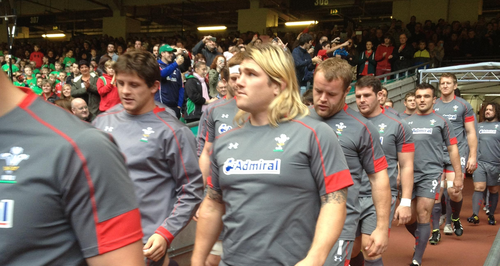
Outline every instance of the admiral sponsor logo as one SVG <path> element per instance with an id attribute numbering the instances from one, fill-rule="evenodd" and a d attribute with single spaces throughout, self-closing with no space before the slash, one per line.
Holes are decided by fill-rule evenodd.
<path id="1" fill-rule="evenodd" d="M 456 120 L 457 118 L 457 114 L 452 114 L 454 115 L 450 114 L 443 114 L 442 116 L 449 119 L 450 120 Z"/>
<path id="2" fill-rule="evenodd" d="M 4 174 L 0 176 L 0 183 L 16 183 L 16 176 L 13 174 L 20 168 L 19 163 L 30 158 L 31 155 L 23 154 L 24 150 L 22 147 L 12 147 L 9 153 L 0 153 L 0 159 L 4 159 L 7 165 L 3 167 Z"/>
<path id="3" fill-rule="evenodd" d="M 496 134 L 497 132 L 497 130 L 495 129 L 480 129 L 479 132 L 479 134 Z"/>
<path id="4" fill-rule="evenodd" d="M 413 135 L 414 134 L 429 134 L 431 135 L 433 130 L 432 128 L 412 128 Z"/>
<path id="5" fill-rule="evenodd" d="M 233 175 L 240 174 L 238 175 L 247 174 L 280 174 L 281 161 L 280 159 L 268 160 L 260 159 L 255 161 L 249 160 L 236 160 L 233 158 L 228 158 L 223 166 L 223 170 L 224 174 L 229 175 Z"/>
<path id="6" fill-rule="evenodd" d="M 1 200 L 0 203 L 0 228 L 12 228 L 13 224 L 13 215 L 14 201 L 12 200 Z"/>

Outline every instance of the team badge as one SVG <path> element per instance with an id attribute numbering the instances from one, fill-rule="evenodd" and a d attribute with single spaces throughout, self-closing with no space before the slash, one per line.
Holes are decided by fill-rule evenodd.
<path id="1" fill-rule="evenodd" d="M 453 106 L 454 112 L 457 112 L 458 108 L 458 106 L 456 105 Z"/>
<path id="2" fill-rule="evenodd" d="M 155 133 L 152 129 L 151 127 L 147 127 L 146 129 L 142 129 L 143 133 L 143 135 L 141 136 L 143 136 L 140 140 L 141 142 L 145 142 L 147 143 L 151 134 Z"/>
<path id="3" fill-rule="evenodd" d="M 3 168 L 4 174 L 0 178 L 0 183 L 16 183 L 16 177 L 13 173 L 19 169 L 19 163 L 25 160 L 29 160 L 30 155 L 23 154 L 24 150 L 22 147 L 12 147 L 9 153 L 4 153 L 0 154 L 0 159 L 5 160 L 6 164 Z"/>
<path id="4" fill-rule="evenodd" d="M 107 132 L 112 132 L 114 128 L 109 126 L 105 126 L 105 127 L 104 131 Z"/>
<path id="5" fill-rule="evenodd" d="M 237 142 L 233 143 L 230 143 L 228 147 L 228 149 L 231 149 L 229 150 L 233 149 L 237 149 L 239 145 L 239 143 L 235 143 Z"/>
<path id="6" fill-rule="evenodd" d="M 429 121 L 432 123 L 429 125 L 434 126 L 435 124 L 436 120 L 433 119 Z"/>
<path id="7" fill-rule="evenodd" d="M 384 133 L 384 131 L 387 126 L 387 125 L 383 123 L 379 125 L 379 133 Z"/>
<path id="8" fill-rule="evenodd" d="M 276 142 L 277 140 L 277 145 L 273 151 L 278 152 L 283 152 L 283 146 L 284 146 L 286 141 L 291 139 L 284 134 L 279 135 L 281 136 L 275 138 Z"/>
<path id="9" fill-rule="evenodd" d="M 13 215 L 14 201 L 12 200 L 1 200 L 0 203 L 0 228 L 12 228 L 13 224 Z"/>
<path id="10" fill-rule="evenodd" d="M 343 122 L 338 123 L 340 124 L 336 124 L 337 129 L 336 132 L 338 135 L 342 135 L 343 128 L 344 130 L 346 127 Z"/>
<path id="11" fill-rule="evenodd" d="M 232 129 L 232 126 L 225 124 L 221 124 L 218 129 L 218 133 L 221 134 Z"/>

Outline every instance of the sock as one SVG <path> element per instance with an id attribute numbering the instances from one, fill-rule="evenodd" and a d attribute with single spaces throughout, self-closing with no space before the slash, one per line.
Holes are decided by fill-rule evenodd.
<path id="1" fill-rule="evenodd" d="M 483 198 L 484 192 L 474 191 L 472 198 L 472 208 L 474 216 L 479 214 L 479 211 L 483 204 Z"/>
<path id="2" fill-rule="evenodd" d="M 383 266 L 382 257 L 379 258 L 375 260 L 365 260 L 365 264 L 363 265 L 368 266 Z"/>
<path id="3" fill-rule="evenodd" d="M 498 192 L 496 193 L 490 193 L 489 202 L 490 200 L 490 206 L 489 211 L 490 209 L 490 215 L 494 215 L 495 212 L 497 207 L 499 197 L 499 193 Z"/>
<path id="4" fill-rule="evenodd" d="M 351 257 L 350 264 L 352 266 L 363 266 L 364 264 L 364 260 L 363 253 L 360 251 L 358 255 L 352 258 Z"/>
<path id="5" fill-rule="evenodd" d="M 489 208 L 490 202 L 490 198 L 489 198 L 491 194 L 488 189 L 485 189 L 485 197 L 486 207 Z"/>
<path id="6" fill-rule="evenodd" d="M 428 223 L 418 223 L 417 225 L 417 229 L 415 234 L 416 244 L 415 252 L 412 260 L 416 260 L 420 265 L 422 262 L 422 258 L 426 248 L 427 244 L 429 238 L 431 233 L 430 224 Z"/>
<path id="7" fill-rule="evenodd" d="M 417 222 L 415 221 L 414 223 L 410 224 L 406 224 L 405 226 L 409 233 L 410 232 L 415 238 L 415 233 L 417 229 Z"/>
<path id="8" fill-rule="evenodd" d="M 457 202 L 450 200 L 450 204 L 452 211 L 452 218 L 454 219 L 458 219 L 461 211 L 463 200 L 463 199 L 458 202 Z"/>
<path id="9" fill-rule="evenodd" d="M 445 195 L 446 209 L 446 220 L 445 224 L 451 224 L 452 209 L 451 209 L 449 196 L 447 190 L 448 189 L 445 189 L 443 194 Z"/>
<path id="10" fill-rule="evenodd" d="M 441 211 L 441 203 L 435 203 L 433 208 L 431 218 L 433 229 L 439 229 L 439 223 Z"/>
<path id="11" fill-rule="evenodd" d="M 441 215 L 445 215 L 446 213 L 446 200 L 444 195 L 444 191 L 443 194 L 441 196 Z"/>

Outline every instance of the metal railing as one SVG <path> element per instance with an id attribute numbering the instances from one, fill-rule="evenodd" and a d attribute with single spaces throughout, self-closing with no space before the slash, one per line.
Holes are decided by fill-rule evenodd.
<path id="1" fill-rule="evenodd" d="M 385 74 L 376 77 L 380 79 L 383 79 L 382 83 L 387 83 L 391 76 L 394 76 L 394 80 L 399 80 L 401 76 L 402 77 L 406 77 L 410 76 L 407 74 L 411 73 L 413 75 L 417 75 L 419 69 L 429 69 L 432 63 L 433 62 L 429 61 L 428 62 L 417 65 L 404 69 Z M 401 74 L 404 73 L 404 75 Z"/>

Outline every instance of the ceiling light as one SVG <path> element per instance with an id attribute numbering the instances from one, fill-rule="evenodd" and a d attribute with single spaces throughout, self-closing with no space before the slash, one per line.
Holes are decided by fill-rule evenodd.
<path id="1" fill-rule="evenodd" d="M 225 30 L 228 28 L 225 26 L 209 26 L 207 27 L 198 27 L 197 29 L 200 31 L 208 31 L 221 30 Z"/>
<path id="2" fill-rule="evenodd" d="M 318 24 L 318 21 L 297 21 L 293 22 L 286 22 L 285 25 L 288 26 L 306 26 L 312 24 Z"/>
<path id="3" fill-rule="evenodd" d="M 51 34 L 43 34 L 42 37 L 45 38 L 56 38 L 63 37 L 67 36 L 63 33 L 55 33 Z"/>

